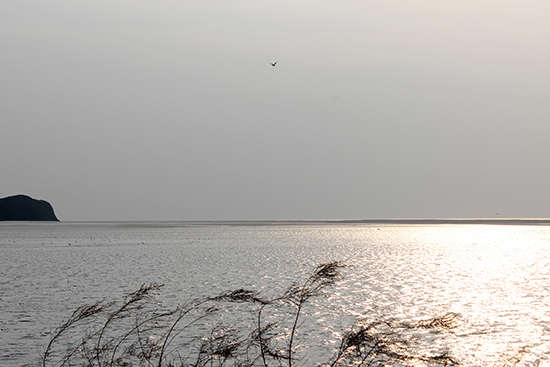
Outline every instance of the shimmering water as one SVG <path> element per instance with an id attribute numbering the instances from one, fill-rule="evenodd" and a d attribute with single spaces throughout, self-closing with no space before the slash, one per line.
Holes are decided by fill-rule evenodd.
<path id="1" fill-rule="evenodd" d="M 550 352 L 550 226 L 492 225 L 343 225 L 337 224 L 311 225 L 238 225 L 175 223 L 8 223 L 0 223 L 0 366 L 36 365 L 53 329 L 78 306 L 101 299 L 116 300 L 145 283 L 155 282 L 166 284 L 158 303 L 174 305 L 194 297 L 215 295 L 226 290 L 241 288 L 257 289 L 270 296 L 295 281 L 304 279 L 319 263 L 338 260 L 353 266 L 344 269 L 345 279 L 335 286 L 329 297 L 318 301 L 315 322 L 309 329 L 341 331 L 359 314 L 410 320 L 451 312 L 459 313 L 463 322 L 450 341 L 451 352 L 470 365 L 502 366 L 500 358 L 527 346 L 529 351 L 521 363 L 529 366 L 548 365 L 547 356 Z M 331 347 L 329 337 L 325 347 Z"/>

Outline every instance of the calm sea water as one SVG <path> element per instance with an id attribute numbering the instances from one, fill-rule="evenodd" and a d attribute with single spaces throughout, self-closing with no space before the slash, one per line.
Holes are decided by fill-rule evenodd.
<path id="1" fill-rule="evenodd" d="M 302 280 L 320 263 L 338 260 L 352 266 L 344 269 L 345 278 L 333 288 L 329 296 L 316 301 L 310 333 L 326 334 L 324 347 L 330 352 L 332 331 L 339 332 L 359 315 L 414 320 L 453 311 L 461 315 L 461 325 L 450 339 L 452 353 L 469 365 L 503 366 L 502 358 L 528 346 L 528 352 L 521 363 L 530 366 L 549 365 L 550 341 L 550 226 L 494 225 L 342 225 L 338 224 L 280 225 L 231 225 L 163 222 L 149 223 L 27 223 L 7 222 L 0 225 L 0 366 L 37 365 L 39 357 L 49 340 L 50 332 L 78 306 L 103 299 L 116 300 L 145 283 L 155 282 L 166 284 L 157 302 L 171 306 L 199 296 L 213 296 L 223 291 L 240 288 L 256 289 L 267 295 L 274 295 L 293 281 Z"/>

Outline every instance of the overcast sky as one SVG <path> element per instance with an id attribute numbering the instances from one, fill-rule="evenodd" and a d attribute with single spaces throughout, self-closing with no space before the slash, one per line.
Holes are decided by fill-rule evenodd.
<path id="1" fill-rule="evenodd" d="M 0 9 L 0 198 L 21 193 L 51 202 L 60 220 L 222 220 L 510 217 L 550 217 L 550 3 L 546 0 L 31 0 L 1 0 Z"/>

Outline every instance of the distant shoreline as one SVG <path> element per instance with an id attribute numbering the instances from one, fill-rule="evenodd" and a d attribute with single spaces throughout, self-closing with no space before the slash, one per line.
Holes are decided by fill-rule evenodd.
<path id="1" fill-rule="evenodd" d="M 342 226 L 411 225 L 506 225 L 543 226 L 550 225 L 550 218 L 532 218 L 520 219 L 502 218 L 504 219 L 490 218 L 485 219 L 479 218 L 471 218 L 467 219 L 362 219 L 340 220 L 224 220 L 164 221 L 74 221 L 50 222 L 1 222 L 5 225 L 36 225 L 40 224 L 55 225 L 68 225 L 72 224 L 89 225 L 99 225 L 129 227 L 155 227 L 159 228 L 168 227 L 227 226 Z"/>
<path id="2" fill-rule="evenodd" d="M 479 225 L 550 225 L 550 219 L 545 219 L 369 219 L 347 220 L 263 220 L 255 221 L 251 220 L 233 221 L 184 221 L 178 223 L 184 223 L 200 225 L 213 225 L 217 224 L 221 225 L 240 226 L 263 226 L 275 226 L 279 225 L 284 226 L 313 225 L 348 225 L 352 226 L 357 225 Z"/>

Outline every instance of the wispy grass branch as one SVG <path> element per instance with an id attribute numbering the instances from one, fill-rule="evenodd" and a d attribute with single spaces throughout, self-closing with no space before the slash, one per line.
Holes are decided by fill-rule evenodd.
<path id="1" fill-rule="evenodd" d="M 285 365 L 292 367 L 306 360 L 298 340 L 308 335 L 302 333 L 298 336 L 305 315 L 304 308 L 311 300 L 324 294 L 342 278 L 341 270 L 346 266 L 338 261 L 318 265 L 304 282 L 292 284 L 275 297 L 266 298 L 254 290 L 240 289 L 224 292 L 216 296 L 194 300 L 162 313 L 148 302 L 163 286 L 155 283 L 142 286 L 118 303 L 101 301 L 78 309 L 54 331 L 42 357 L 42 367 L 84 366 L 89 367 L 115 367 L 128 366 L 167 367 L 278 366 Z M 412 322 L 400 322 L 390 319 L 359 319 L 343 332 L 332 357 L 323 366 L 329 367 L 406 365 L 447 366 L 459 364 L 447 349 L 437 353 L 425 353 L 414 347 L 411 332 L 437 333 L 450 332 L 459 322 L 457 315 L 450 313 L 429 319 Z M 238 312 L 251 312 L 250 324 L 225 324 L 220 321 L 220 311 L 231 311 L 235 306 Z M 80 330 L 81 336 L 77 343 L 69 342 Z M 68 345 L 64 353 L 60 352 L 61 345 Z"/>

